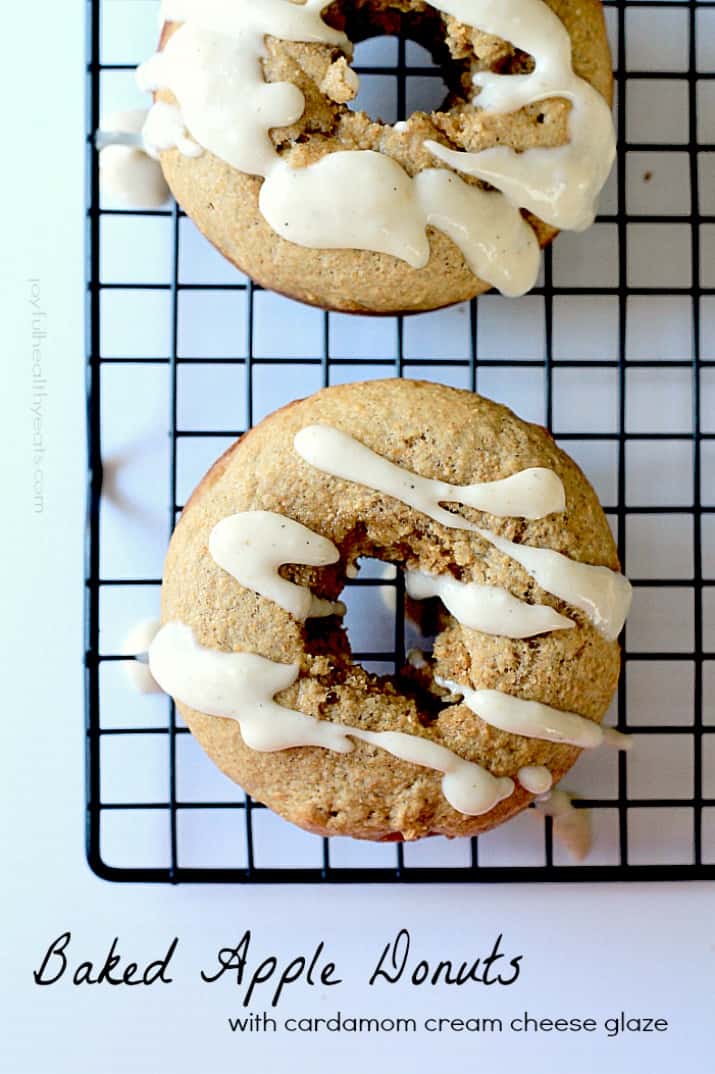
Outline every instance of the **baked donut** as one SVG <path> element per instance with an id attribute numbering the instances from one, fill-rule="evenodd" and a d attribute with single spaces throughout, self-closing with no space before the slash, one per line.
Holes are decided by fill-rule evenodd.
<path id="1" fill-rule="evenodd" d="M 597 198 L 615 159 L 615 139 L 610 107 L 612 84 L 611 60 L 600 0 L 438 0 L 305 0 L 163 0 L 160 51 L 138 69 L 140 86 L 156 95 L 144 132 L 146 143 L 159 158 L 173 194 L 202 231 L 226 257 L 263 286 L 326 309 L 384 314 L 428 310 L 459 302 L 494 287 L 508 295 L 524 294 L 537 281 L 542 247 L 562 228 L 582 230 L 594 220 Z M 360 82 L 350 65 L 354 43 L 375 35 L 404 33 L 426 47 L 442 67 L 449 91 L 443 106 L 431 114 L 417 112 L 393 126 L 349 108 Z"/>
<path id="2" fill-rule="evenodd" d="M 162 626 L 149 650 L 152 676 L 175 700 L 190 729 L 220 768 L 256 798 L 292 822 L 313 832 L 378 840 L 478 834 L 513 816 L 562 777 L 584 748 L 596 747 L 612 734 L 599 726 L 617 684 L 620 659 L 617 639 L 630 603 L 630 586 L 621 574 L 608 522 L 587 479 L 544 429 L 521 421 L 505 407 L 462 390 L 420 381 L 386 380 L 331 387 L 273 413 L 234 445 L 208 472 L 188 502 L 169 545 L 162 588 Z M 375 557 L 401 567 L 412 602 L 440 597 L 439 629 L 432 653 L 383 678 L 353 662 L 339 598 L 347 576 L 354 577 L 360 557 Z"/>

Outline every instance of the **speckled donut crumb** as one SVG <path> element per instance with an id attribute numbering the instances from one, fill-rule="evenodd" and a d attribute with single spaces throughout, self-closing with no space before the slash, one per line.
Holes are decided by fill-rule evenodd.
<path id="1" fill-rule="evenodd" d="M 510 540 L 552 548 L 576 560 L 618 569 L 617 555 L 607 520 L 587 479 L 544 429 L 521 421 L 506 408 L 468 392 L 426 382 L 387 380 L 332 387 L 273 413 L 233 446 L 209 471 L 188 502 L 170 544 L 162 589 L 162 619 L 188 624 L 201 645 L 218 650 L 254 652 L 276 662 L 300 664 L 300 679 L 276 700 L 315 717 L 373 731 L 396 730 L 427 737 L 500 776 L 513 777 L 523 765 L 546 765 L 557 782 L 580 755 L 576 748 L 503 732 L 483 722 L 464 704 L 443 705 L 445 691 L 434 686 L 433 675 L 536 700 L 601 722 L 616 687 L 620 662 L 619 643 L 607 641 L 580 612 L 543 591 L 523 569 L 470 531 L 448 528 L 396 500 L 361 485 L 331 477 L 307 465 L 294 450 L 293 437 L 302 427 L 319 422 L 343 430 L 385 457 L 421 475 L 460 484 L 495 480 L 532 465 L 556 471 L 566 490 L 567 511 L 535 521 L 498 518 L 463 507 L 462 514 Z M 335 618 L 300 623 L 275 603 L 241 586 L 208 555 L 208 536 L 218 520 L 247 509 L 283 513 L 333 541 L 341 552 L 336 566 L 281 568 L 286 577 L 309 585 L 320 596 L 335 600 L 359 556 L 377 557 L 399 565 L 504 587 L 518 597 L 552 606 L 575 621 L 578 628 L 521 640 L 488 635 L 463 627 L 444 611 L 439 614 L 440 633 L 426 668 L 408 664 L 393 677 L 377 677 L 352 662 L 347 634 Z M 432 833 L 454 836 L 482 833 L 523 809 L 533 798 L 520 786 L 487 815 L 467 816 L 454 810 L 443 797 L 439 773 L 404 762 L 363 741 L 348 755 L 309 746 L 262 754 L 245 747 L 237 722 L 178 706 L 193 733 L 219 767 L 253 796 L 289 820 L 313 832 L 377 840 L 413 839 Z"/>
<path id="2" fill-rule="evenodd" d="M 568 101 L 554 97 L 509 114 L 483 113 L 470 104 L 472 73 L 487 69 L 516 74 L 530 70 L 532 60 L 507 43 L 442 14 L 421 0 L 336 0 L 322 13 L 327 24 L 347 32 L 352 41 L 403 31 L 430 51 L 445 72 L 449 94 L 440 108 L 429 114 L 417 110 L 396 128 L 349 106 L 356 88 L 341 50 L 324 44 L 288 42 L 269 37 L 263 68 L 267 82 L 291 82 L 304 93 L 305 113 L 293 125 L 270 132 L 277 151 L 294 168 L 306 167 L 333 151 L 374 150 L 397 161 L 411 177 L 424 169 L 442 166 L 423 145 L 428 138 L 454 149 L 472 152 L 504 144 L 519 151 L 537 147 L 557 147 L 568 141 Z M 241 173 L 207 151 L 194 159 L 169 149 L 161 154 L 162 167 L 174 195 L 204 234 L 235 265 L 265 287 L 315 306 L 348 312 L 385 314 L 435 309 L 468 299 L 490 288 L 470 270 L 459 248 L 441 231 L 428 228 L 431 255 L 426 267 L 417 269 L 389 254 L 349 249 L 315 249 L 289 243 L 272 229 L 259 209 L 260 177 Z M 610 101 L 612 89 L 611 60 L 601 0 L 547 0 L 571 35 L 574 70 Z M 524 211 L 542 246 L 554 239 L 557 230 Z M 180 24 L 168 22 L 162 34 L 162 46 Z M 172 103 L 172 94 L 162 90 L 157 97 Z M 469 184 L 483 185 L 477 179 L 461 176 Z"/>

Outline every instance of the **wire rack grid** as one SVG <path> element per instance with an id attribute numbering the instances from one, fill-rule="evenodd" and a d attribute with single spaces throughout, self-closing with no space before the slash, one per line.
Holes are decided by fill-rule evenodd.
<path id="1" fill-rule="evenodd" d="M 120 0 L 88 0 L 88 167 L 87 358 L 89 483 L 86 576 L 86 684 L 87 854 L 94 872 L 115 881 L 202 882 L 370 882 L 702 879 L 715 877 L 715 716 L 709 697 L 715 682 L 715 375 L 715 3 L 611 0 L 606 6 L 616 65 L 618 160 L 603 214 L 583 241 L 564 236 L 545 255 L 542 279 L 530 297 L 510 303 L 490 295 L 443 315 L 354 321 L 280 301 L 238 274 L 192 279 L 189 222 L 178 208 L 137 213 L 103 204 L 93 141 L 113 78 L 129 76 L 133 64 L 111 50 L 111 31 L 130 9 Z M 149 539 L 160 556 L 189 486 L 181 468 L 193 451 L 195 479 L 217 451 L 260 417 L 285 381 L 292 396 L 341 380 L 405 374 L 439 379 L 510 400 L 516 384 L 530 384 L 525 404 L 584 465 L 609 469 L 599 488 L 618 539 L 619 555 L 635 584 L 634 617 L 623 636 L 625 667 L 611 721 L 638 738 L 633 756 L 614 755 L 604 779 L 587 777 L 580 807 L 590 808 L 604 834 L 602 852 L 581 866 L 569 862 L 554 844 L 548 819 L 541 832 L 531 819 L 506 825 L 497 838 L 371 848 L 297 833 L 231 785 L 212 781 L 191 751 L 193 741 L 167 699 L 152 699 L 152 716 L 139 715 L 145 699 L 116 690 L 122 656 L 108 621 L 157 602 L 160 570 L 132 570 L 132 560 L 111 564 L 122 533 L 106 527 L 115 505 L 117 461 L 107 443 L 110 422 L 127 431 L 139 422 L 146 371 L 163 378 L 164 446 L 155 470 L 142 461 L 154 500 L 163 481 L 170 509 Z M 392 670 L 404 661 L 405 635 L 401 580 L 369 569 L 352 583 L 355 657 L 378 670 Z M 376 96 L 375 107 L 401 116 L 417 107 L 440 71 L 406 40 L 394 40 L 357 67 Z M 183 319 L 190 302 L 208 297 L 227 306 L 233 343 L 213 354 L 200 351 Z M 163 228 L 163 254 L 149 281 L 140 267 L 155 264 L 146 250 L 131 272 L 123 272 L 134 226 Z M 128 324 L 142 315 L 160 323 L 162 343 L 132 351 L 121 343 Z M 267 321 L 277 321 L 287 342 L 301 317 L 310 318 L 309 342 L 292 357 L 276 349 Z M 381 631 L 366 626 L 371 606 L 357 600 L 379 591 L 391 623 Z M 144 39 L 154 32 L 154 3 L 130 5 Z M 224 394 L 240 421 L 204 419 L 217 394 Z M 147 767 L 161 772 L 161 792 L 143 794 L 141 777 Z M 108 271 L 105 255 L 111 236 L 121 243 L 120 269 Z M 443 325 L 457 325 L 460 342 L 452 354 L 443 352 Z M 118 299 L 145 300 L 161 303 L 128 315 Z M 241 375 L 228 393 L 212 377 Z M 607 389 L 607 418 L 590 419 Z M 189 789 L 183 773 L 200 772 Z M 512 336 L 499 350 L 507 323 Z"/>

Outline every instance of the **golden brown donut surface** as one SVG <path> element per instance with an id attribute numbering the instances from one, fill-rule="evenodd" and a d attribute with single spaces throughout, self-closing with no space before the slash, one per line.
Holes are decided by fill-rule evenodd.
<path id="1" fill-rule="evenodd" d="M 554 549 L 578 561 L 619 569 L 616 551 L 606 518 L 587 479 L 541 427 L 524 423 L 504 407 L 465 391 L 424 382 L 388 380 L 333 387 L 271 414 L 227 452 L 205 476 L 186 506 L 169 547 L 162 590 L 162 620 L 188 624 L 200 645 L 214 650 L 255 653 L 278 663 L 300 665 L 299 681 L 276 697 L 281 704 L 318 718 L 372 731 L 399 731 L 426 737 L 497 775 L 514 778 L 523 765 L 547 765 L 556 783 L 580 755 L 577 748 L 504 732 L 484 722 L 464 704 L 446 704 L 445 691 L 434 687 L 433 675 L 538 701 L 601 722 L 616 687 L 620 662 L 619 643 L 605 640 L 582 613 L 540 589 L 526 571 L 471 531 L 448 528 L 393 498 L 356 483 L 332 477 L 306 464 L 294 449 L 294 435 L 306 425 L 323 424 L 342 430 L 388 459 L 420 475 L 458 484 L 499 479 L 531 466 L 549 467 L 563 480 L 567 511 L 534 521 L 495 517 L 464 507 L 459 513 L 510 540 Z M 331 600 L 340 595 L 348 569 L 361 555 L 503 588 L 530 602 L 550 605 L 576 622 L 576 628 L 520 640 L 489 635 L 462 626 L 442 609 L 433 657 L 426 669 L 404 668 L 394 677 L 376 677 L 352 661 L 347 635 L 336 618 L 298 621 L 275 603 L 242 586 L 214 562 L 208 550 L 209 534 L 223 517 L 250 510 L 272 511 L 294 519 L 336 543 L 341 561 L 331 568 L 286 567 L 280 573 Z M 486 815 L 468 816 L 453 809 L 442 794 L 441 773 L 402 761 L 360 740 L 349 755 L 309 746 L 262 754 L 245 746 L 236 720 L 204 715 L 179 703 L 179 710 L 203 747 L 225 773 L 282 816 L 312 832 L 377 840 L 417 838 L 428 834 L 473 835 L 487 830 L 523 809 L 533 798 L 520 786 Z"/>
<path id="2" fill-rule="evenodd" d="M 415 111 L 398 129 L 347 106 L 353 90 L 345 78 L 345 59 L 337 48 L 323 44 L 287 42 L 269 36 L 263 68 L 267 82 L 291 82 L 301 90 L 307 103 L 303 115 L 293 126 L 271 130 L 271 138 L 281 158 L 297 169 L 308 166 L 330 153 L 348 150 L 374 150 L 395 160 L 410 176 L 440 165 L 423 145 L 429 138 L 455 150 L 477 151 L 504 144 L 518 151 L 539 147 L 553 148 L 568 143 L 569 102 L 553 97 L 510 114 L 487 113 L 468 102 L 472 73 L 485 69 L 517 74 L 531 70 L 532 60 L 510 45 L 439 12 L 421 0 L 337 0 L 322 13 L 326 23 L 345 31 L 354 43 L 381 33 L 405 33 L 430 51 L 444 71 L 449 93 L 441 108 L 430 114 Z M 239 171 L 207 151 L 194 159 L 172 149 L 160 153 L 163 170 L 176 199 L 220 252 L 259 284 L 309 304 L 340 311 L 389 314 L 434 309 L 472 298 L 491 287 L 472 272 L 458 247 L 440 230 L 428 228 L 431 253 L 427 266 L 417 269 L 389 254 L 350 249 L 314 249 L 290 243 L 273 230 L 258 208 L 262 178 Z M 611 59 L 600 0 L 546 0 L 568 31 L 572 43 L 574 71 L 610 101 L 612 89 Z M 542 247 L 554 238 L 558 231 L 524 210 Z M 180 24 L 166 23 L 162 36 L 162 47 Z M 462 175 L 466 183 L 484 187 L 479 180 Z M 167 90 L 157 96 L 168 102 L 175 100 Z"/>

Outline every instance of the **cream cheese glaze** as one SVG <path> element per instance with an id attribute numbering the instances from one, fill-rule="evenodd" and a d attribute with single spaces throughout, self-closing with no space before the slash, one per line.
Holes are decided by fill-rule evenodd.
<path id="1" fill-rule="evenodd" d="M 551 790 L 553 780 L 552 775 L 547 767 L 539 765 L 521 767 L 517 774 L 518 781 L 522 787 L 530 793 L 538 795 L 545 794 Z"/>
<path id="2" fill-rule="evenodd" d="M 465 704 L 485 722 L 506 732 L 552 742 L 569 744 L 584 749 L 596 748 L 602 744 L 604 739 L 603 729 L 596 723 L 574 713 L 560 710 L 536 701 L 529 701 L 492 689 L 476 689 L 435 675 L 435 682 L 457 695 L 461 695 Z"/>
<path id="3" fill-rule="evenodd" d="M 405 585 L 407 594 L 416 601 L 438 596 L 447 609 L 461 625 L 485 633 L 512 638 L 526 638 L 556 630 L 573 629 L 575 624 L 547 605 L 531 605 L 515 597 L 504 588 L 473 583 L 463 583 L 449 575 L 433 575 L 416 570 L 407 570 L 405 574 Z"/>
<path id="4" fill-rule="evenodd" d="M 130 110 L 110 114 L 102 118 L 96 142 L 99 153 L 99 177 L 101 193 L 106 197 L 132 207 L 151 208 L 161 207 L 168 200 L 170 193 L 159 163 L 148 152 L 142 134 L 148 115 L 147 110 Z"/>
<path id="5" fill-rule="evenodd" d="M 163 150 L 176 147 L 186 157 L 197 157 L 203 154 L 203 148 L 189 136 L 182 118 L 181 112 L 177 106 L 158 100 L 148 112 L 142 131 L 142 137 L 147 154 L 157 160 Z"/>
<path id="6" fill-rule="evenodd" d="M 565 496 L 562 483 L 556 474 L 545 468 L 529 468 L 504 479 L 487 483 L 459 486 L 420 477 L 382 457 L 344 432 L 321 424 L 300 429 L 294 440 L 296 451 L 308 464 L 328 474 L 369 487 L 398 499 L 446 526 L 475 532 L 499 551 L 522 565 L 544 590 L 580 609 L 606 638 L 614 640 L 621 630 L 630 606 L 632 588 L 623 575 L 608 568 L 577 562 L 558 552 L 511 542 L 443 508 L 441 503 L 452 502 L 469 506 L 496 516 L 538 519 L 565 509 Z"/>
<path id="7" fill-rule="evenodd" d="M 531 55 L 536 63 L 532 74 L 504 75 L 489 71 L 476 73 L 472 78 L 479 91 L 475 104 L 489 113 L 508 113 L 549 98 L 564 98 L 570 103 L 568 144 L 553 148 L 532 148 L 519 153 L 504 145 L 475 152 L 456 151 L 428 139 L 424 144 L 434 156 L 458 170 L 493 184 L 513 205 L 530 210 L 554 227 L 582 231 L 592 224 L 596 214 L 598 196 L 609 175 L 615 157 L 616 143 L 611 111 L 600 93 L 573 72 L 570 36 L 553 10 L 540 0 L 453 0 L 439 0 L 439 8 L 462 21 L 510 42 Z"/>
<path id="8" fill-rule="evenodd" d="M 632 599 L 632 587 L 623 575 L 603 566 L 596 566 L 575 561 L 553 550 L 518 544 L 497 536 L 480 527 L 479 534 L 501 552 L 522 565 L 544 590 L 580 609 L 600 632 L 609 640 L 617 638 L 625 622 Z"/>
<path id="9" fill-rule="evenodd" d="M 634 739 L 632 735 L 626 734 L 610 726 L 603 727 L 604 744 L 622 751 L 628 751 L 633 748 Z"/>
<path id="10" fill-rule="evenodd" d="M 278 704 L 273 696 L 295 683 L 299 673 L 299 666 L 279 664 L 257 655 L 243 652 L 221 652 L 199 646 L 188 626 L 178 623 L 166 623 L 152 642 L 149 655 L 151 672 L 163 689 L 177 700 L 205 714 L 234 719 L 239 723 L 243 740 L 250 749 L 267 752 L 297 747 L 316 746 L 347 754 L 354 748 L 351 739 L 358 739 L 385 751 L 404 761 L 441 772 L 444 797 L 455 809 L 467 815 L 479 815 L 487 812 L 514 791 L 512 779 L 495 777 L 482 767 L 459 757 L 450 750 L 426 738 L 400 732 L 373 732 L 318 719 Z"/>
<path id="11" fill-rule="evenodd" d="M 333 542 L 286 516 L 267 511 L 247 511 L 223 518 L 213 529 L 209 538 L 209 552 L 216 563 L 230 574 L 242 585 L 273 601 L 299 620 L 345 613 L 345 608 L 341 603 L 324 600 L 313 595 L 308 587 L 299 585 L 281 577 L 277 569 L 284 564 L 324 566 L 338 562 L 340 554 Z"/>
<path id="12" fill-rule="evenodd" d="M 310 425 L 299 430 L 294 439 L 295 451 L 310 465 L 326 473 L 367 486 L 397 499 L 450 528 L 477 529 L 475 525 L 444 509 L 441 504 L 445 502 L 459 503 L 499 517 L 519 517 L 534 520 L 565 509 L 565 495 L 562 482 L 553 471 L 540 467 L 531 467 L 499 480 L 461 486 L 417 475 L 391 462 L 342 431 L 326 425 Z"/>
<path id="13" fill-rule="evenodd" d="M 572 796 L 567 792 L 560 789 L 554 789 L 546 797 L 535 804 L 537 814 L 553 818 L 553 837 L 564 846 L 575 860 L 579 861 L 584 859 L 591 849 L 593 836 L 590 810 L 575 808 L 572 803 Z"/>
<path id="14" fill-rule="evenodd" d="M 149 650 L 150 671 L 157 683 L 177 700 L 202 713 L 237 720 L 248 748 L 269 751 L 312 745 L 344 753 L 350 751 L 356 738 L 408 762 L 441 772 L 444 797 L 457 810 L 470 816 L 486 813 L 515 790 L 512 779 L 500 778 L 426 737 L 398 732 L 374 732 L 321 720 L 276 703 L 275 696 L 299 680 L 299 664 L 281 665 L 254 653 L 217 651 L 199 646 L 189 626 L 174 622 L 162 626 Z M 444 501 L 466 505 L 496 516 L 538 519 L 566 509 L 562 480 L 549 469 L 532 467 L 498 480 L 461 486 L 419 476 L 385 459 L 344 432 L 328 426 L 314 425 L 302 428 L 293 439 L 296 450 L 309 465 L 334 476 L 360 483 L 401 501 L 451 527 L 472 530 L 525 566 L 544 588 L 580 607 L 599 625 L 614 628 L 611 570 L 575 563 L 554 551 L 512 544 L 442 508 Z M 339 606 L 315 597 L 308 589 L 280 576 L 279 568 L 286 563 L 325 566 L 339 562 L 340 552 L 333 542 L 290 518 L 268 511 L 245 511 L 223 518 L 212 528 L 208 543 L 212 559 L 244 586 L 275 602 L 301 621 L 312 615 L 333 614 Z M 526 637 L 551 630 L 573 629 L 576 624 L 547 606 L 529 605 L 506 590 L 408 570 L 405 588 L 416 600 L 438 595 L 463 626 L 514 637 Z M 579 715 L 493 689 L 479 689 L 436 676 L 434 681 L 456 695 L 485 722 L 508 733 L 583 748 L 594 748 L 606 741 L 620 749 L 629 746 L 629 738 Z M 519 768 L 517 782 L 531 794 L 542 794 L 551 788 L 552 774 L 543 765 Z M 556 558 L 531 560 L 532 552 Z"/>
<path id="15" fill-rule="evenodd" d="M 392 158 L 366 149 L 331 153 L 306 167 L 294 169 L 277 154 L 268 131 L 293 124 L 303 113 L 306 103 L 300 90 L 290 82 L 266 83 L 262 68 L 266 34 L 288 41 L 318 42 L 352 52 L 350 41 L 323 21 L 324 0 L 309 0 L 304 4 L 274 0 L 162 0 L 161 19 L 183 23 L 161 50 L 138 69 L 139 84 L 147 91 L 169 89 L 178 101 L 179 114 L 153 106 L 146 137 L 159 150 L 173 146 L 194 156 L 196 143 L 238 170 L 263 177 L 258 207 L 272 228 L 287 240 L 306 247 L 367 249 L 396 256 L 416 268 L 425 267 L 431 254 L 426 227 L 437 227 L 459 247 L 473 273 L 508 295 L 522 294 L 535 284 L 540 264 L 539 244 L 519 209 L 533 207 L 546 220 L 562 226 L 584 227 L 593 218 L 595 197 L 612 167 L 614 139 L 609 109 L 599 94 L 572 72 L 569 34 L 542 0 L 512 0 L 496 8 L 487 0 L 435 0 L 434 7 L 491 33 L 501 34 L 535 56 L 536 69 L 531 76 L 475 75 L 477 108 L 507 112 L 550 96 L 564 96 L 571 102 L 570 144 L 558 149 L 532 149 L 518 154 L 501 147 L 476 153 L 456 152 L 430 141 L 424 144 L 443 164 L 487 180 L 496 190 L 485 191 L 443 168 L 425 169 L 412 179 Z"/>
<path id="16" fill-rule="evenodd" d="M 137 622 L 129 631 L 122 641 L 120 648 L 120 654 L 134 658 L 121 662 L 128 681 L 134 690 L 141 694 L 161 693 L 163 691 L 152 675 L 147 663 L 145 662 L 151 643 L 160 629 L 161 623 L 155 619 L 148 619 Z"/>

